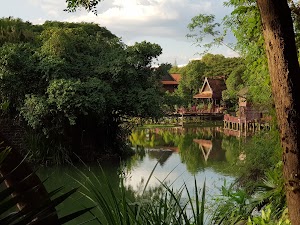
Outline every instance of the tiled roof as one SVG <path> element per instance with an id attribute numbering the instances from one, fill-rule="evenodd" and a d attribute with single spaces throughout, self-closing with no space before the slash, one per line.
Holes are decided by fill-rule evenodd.
<path id="1" fill-rule="evenodd" d="M 176 81 L 161 81 L 161 83 L 167 85 L 172 85 L 170 84 L 174 85 L 178 85 L 178 82 Z"/>
<path id="2" fill-rule="evenodd" d="M 163 76 L 161 82 L 164 85 L 178 85 L 179 83 L 180 78 L 181 80 L 181 75 L 179 74 L 167 74 Z"/>
<path id="3" fill-rule="evenodd" d="M 167 74 L 164 74 L 161 80 L 164 81 L 174 81 L 174 79 L 169 73 L 165 73 Z"/>
<path id="4" fill-rule="evenodd" d="M 174 74 L 170 74 L 173 79 L 178 82 L 179 82 L 181 78 L 181 74 L 175 73 Z"/>
<path id="5" fill-rule="evenodd" d="M 222 97 L 222 91 L 226 90 L 226 85 L 224 80 L 223 79 L 219 79 L 207 78 L 207 80 L 213 92 L 213 98 L 217 99 L 221 99 Z"/>

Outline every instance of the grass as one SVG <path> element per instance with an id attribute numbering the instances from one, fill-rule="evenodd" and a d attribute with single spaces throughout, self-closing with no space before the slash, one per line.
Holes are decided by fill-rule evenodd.
<path id="1" fill-rule="evenodd" d="M 75 179 L 83 189 L 81 193 L 93 203 L 96 207 L 93 211 L 93 216 L 95 216 L 99 224 L 112 225 L 183 225 L 204 225 L 209 223 L 205 223 L 205 181 L 201 192 L 198 187 L 196 179 L 194 179 L 195 190 L 194 193 L 190 193 L 185 183 L 179 190 L 173 190 L 171 186 L 167 185 L 164 181 L 160 181 L 160 191 L 148 193 L 147 188 L 149 181 L 153 176 L 155 168 L 154 167 L 146 182 L 142 193 L 138 196 L 132 196 L 128 195 L 124 182 L 124 178 L 122 178 L 119 186 L 117 189 L 111 185 L 109 178 L 104 173 L 102 169 L 103 176 L 102 180 L 92 172 L 89 174 L 84 173 L 77 169 L 78 173 L 85 182 Z M 187 195 L 187 197 L 183 197 L 184 191 Z M 104 187 L 107 191 L 102 191 Z"/>

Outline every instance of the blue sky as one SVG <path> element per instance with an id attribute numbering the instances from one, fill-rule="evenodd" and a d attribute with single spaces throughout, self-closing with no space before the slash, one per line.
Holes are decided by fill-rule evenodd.
<path id="1" fill-rule="evenodd" d="M 0 13 L 0 17 L 6 17 L 10 16 L 17 17 L 34 24 L 38 24 L 42 23 L 46 20 L 53 20 L 75 22 L 93 22 L 105 27 L 118 36 L 122 38 L 123 42 L 129 45 L 145 40 L 151 42 L 159 44 L 163 49 L 163 53 L 159 58 L 158 64 L 168 62 L 173 64 L 176 61 L 178 65 L 183 65 L 188 63 L 192 59 L 199 58 L 198 53 L 204 51 L 199 47 L 193 45 L 193 41 L 186 38 L 188 31 L 187 26 L 191 19 L 200 13 L 215 14 L 217 19 L 221 19 L 225 15 L 230 13 L 230 9 L 223 7 L 223 0 L 105 0 L 98 5 L 98 16 L 83 10 L 73 13 L 64 12 L 66 5 L 64 0 L 8 0 L 1 4 Z M 226 56 L 236 56 L 236 53 L 225 47 L 221 47 L 212 50 L 212 53 L 224 54 Z"/>

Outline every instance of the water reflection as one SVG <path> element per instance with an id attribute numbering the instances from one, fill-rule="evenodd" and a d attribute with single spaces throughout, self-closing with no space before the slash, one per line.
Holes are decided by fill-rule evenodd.
<path id="1" fill-rule="evenodd" d="M 236 170 L 231 168 L 235 166 L 240 150 L 239 140 L 234 137 L 228 137 L 223 135 L 221 127 L 165 127 L 167 128 L 135 129 L 129 139 L 131 144 L 138 154 L 129 161 L 127 161 L 126 168 L 129 175 L 126 181 L 126 186 L 138 193 L 141 189 L 141 184 L 144 184 L 152 170 L 158 163 L 154 173 L 154 177 L 150 180 L 148 185 L 152 188 L 160 185 L 160 181 L 164 181 L 171 184 L 178 190 L 185 182 L 189 189 L 193 190 L 194 178 L 195 176 L 200 185 L 205 179 L 211 194 L 214 194 L 218 188 L 222 186 L 225 179 L 229 182 L 233 180 L 231 171 Z"/>
<path id="2" fill-rule="evenodd" d="M 195 174 L 200 171 L 211 161 L 226 161 L 225 151 L 222 147 L 223 136 L 220 127 L 174 127 L 170 128 L 163 128 L 141 129 L 136 129 L 129 138 L 132 145 L 137 148 L 144 148 L 148 149 L 149 157 L 153 157 L 157 159 L 161 165 L 164 165 L 173 153 L 178 153 L 182 163 L 186 164 L 187 169 L 190 173 Z"/>
<path id="3" fill-rule="evenodd" d="M 116 162 L 108 161 L 101 163 L 102 169 L 97 165 L 89 165 L 88 168 L 82 165 L 77 167 L 85 174 L 85 177 L 78 177 L 78 172 L 74 171 L 74 168 L 43 168 L 39 172 L 42 179 L 49 178 L 46 184 L 49 190 L 53 190 L 55 187 L 64 186 L 68 188 L 74 187 L 78 187 L 78 183 L 74 182 L 73 177 L 77 178 L 81 183 L 85 183 L 87 179 L 93 179 L 95 176 L 101 179 L 103 169 L 115 190 L 117 191 L 120 184 L 120 176 L 125 177 L 124 183 L 126 190 L 126 195 L 131 198 L 139 196 L 143 191 L 147 183 L 147 189 L 146 194 L 150 196 L 154 193 L 161 191 L 161 182 L 169 184 L 175 189 L 179 189 L 185 184 L 190 192 L 194 194 L 194 179 L 196 179 L 198 184 L 198 188 L 201 189 L 205 179 L 208 194 L 207 201 L 209 202 L 213 196 L 217 195 L 225 179 L 228 184 L 234 180 L 234 175 L 231 168 L 236 167 L 242 146 L 240 141 L 234 137 L 230 137 L 224 136 L 220 127 L 173 127 L 169 128 L 135 129 L 129 139 L 133 148 L 136 150 L 137 154 L 124 162 L 114 161 Z M 83 207 L 81 205 L 90 206 L 89 202 L 82 199 L 82 196 L 75 195 L 60 207 L 60 213 L 70 212 Z M 68 224 L 77 224 L 88 218 L 83 217 Z M 97 224 L 95 221 L 87 224 Z M 156 168 L 152 175 L 154 166 Z M 152 173 L 151 179 L 148 179 Z M 100 186 L 98 188 L 102 190 Z"/>

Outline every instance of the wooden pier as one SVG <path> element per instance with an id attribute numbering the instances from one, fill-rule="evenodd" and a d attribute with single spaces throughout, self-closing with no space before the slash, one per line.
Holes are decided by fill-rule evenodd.
<path id="1" fill-rule="evenodd" d="M 244 117 L 240 117 L 232 116 L 228 114 L 226 114 L 223 121 L 224 123 L 224 133 L 231 133 L 235 135 L 233 136 L 239 136 L 244 135 L 242 136 L 247 136 L 247 133 L 254 133 L 263 129 L 266 130 L 266 129 L 270 130 L 270 125 L 268 121 L 261 119 L 256 119 Z"/>

